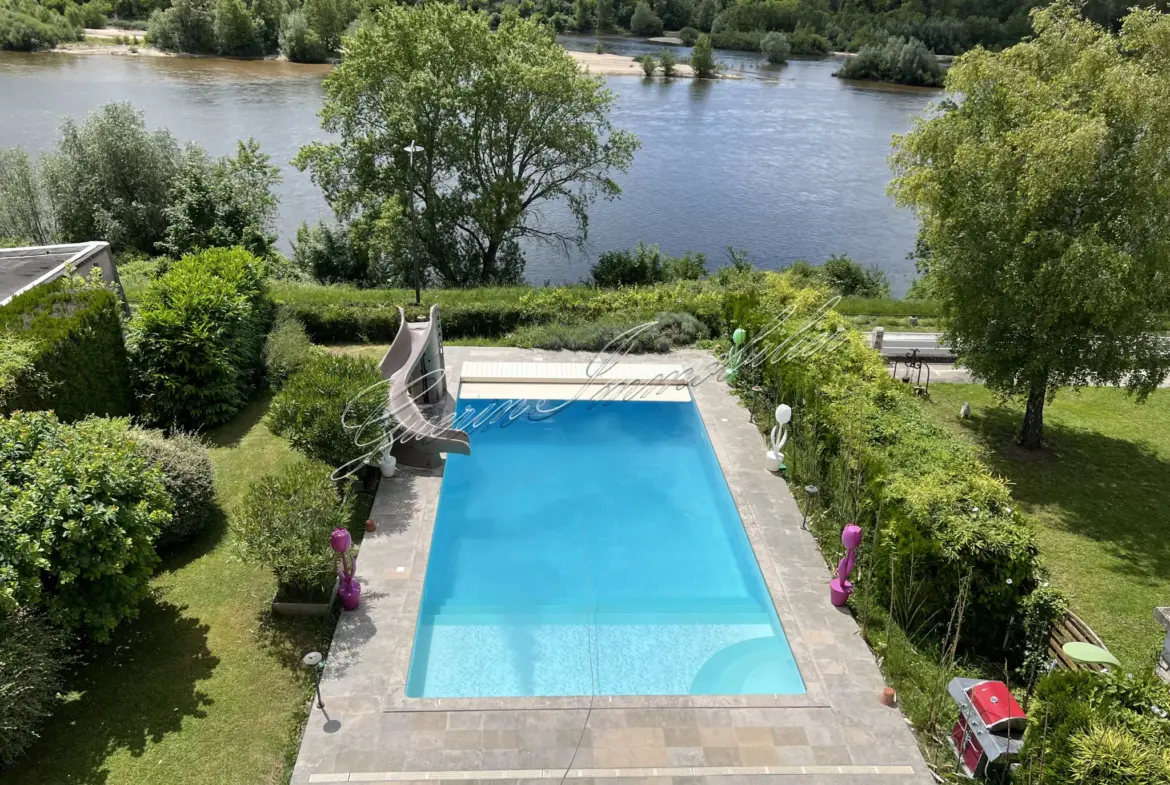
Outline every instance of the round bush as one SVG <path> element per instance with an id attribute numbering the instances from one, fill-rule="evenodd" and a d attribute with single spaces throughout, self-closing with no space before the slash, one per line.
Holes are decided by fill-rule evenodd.
<path id="1" fill-rule="evenodd" d="M 310 457 L 337 468 L 359 460 L 370 451 L 381 437 L 389 384 L 384 384 L 377 366 L 372 360 L 339 355 L 323 354 L 312 358 L 298 371 L 288 378 L 283 388 L 273 399 L 268 415 L 270 428 L 275 433 L 288 439 L 294 447 Z"/>
<path id="2" fill-rule="evenodd" d="M 173 506 L 161 472 L 140 455 L 126 420 L 90 418 L 73 425 L 63 425 L 49 412 L 19 412 L 0 421 L 0 507 L 7 511 L 0 519 L 0 614 L 39 605 L 57 627 L 82 632 L 101 642 L 122 620 L 136 616 L 139 602 L 149 593 L 149 579 L 158 560 L 153 544 L 160 529 L 170 523 Z"/>
<path id="3" fill-rule="evenodd" d="M 782 64 L 786 63 L 790 53 L 790 47 L 788 38 L 783 32 L 773 31 L 764 36 L 761 42 L 761 51 L 764 55 L 769 63 L 774 64 Z"/>
<path id="4" fill-rule="evenodd" d="M 139 453 L 162 472 L 165 487 L 173 502 L 174 507 L 172 521 L 162 527 L 156 541 L 156 548 L 165 549 L 190 540 L 206 528 L 216 513 L 214 467 L 208 451 L 200 437 L 178 431 L 169 438 L 160 430 L 133 429 L 132 433 L 136 440 Z"/>
<path id="5" fill-rule="evenodd" d="M 243 503 L 232 519 L 232 527 L 238 536 L 244 558 L 272 569 L 280 586 L 279 592 L 283 599 L 318 599 L 333 586 L 336 556 L 330 547 L 330 534 L 334 529 L 347 527 L 350 515 L 351 499 L 339 495 L 331 476 L 332 468 L 322 462 L 303 460 L 288 467 L 279 475 L 269 475 L 251 485 Z"/>
<path id="6" fill-rule="evenodd" d="M 678 36 L 686 45 L 691 46 L 696 42 L 700 34 L 700 31 L 694 27 L 687 26 L 678 31 Z"/>
<path id="7" fill-rule="evenodd" d="M 36 739 L 38 726 L 51 712 L 63 684 L 62 675 L 65 663 L 65 635 L 38 616 L 31 613 L 0 614 L 0 769 L 11 763 Z"/>

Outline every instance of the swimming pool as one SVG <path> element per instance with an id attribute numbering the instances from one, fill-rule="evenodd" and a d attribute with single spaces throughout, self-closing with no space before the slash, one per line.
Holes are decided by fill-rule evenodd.
<path id="1" fill-rule="evenodd" d="M 572 402 L 548 418 L 524 418 L 473 432 L 471 456 L 450 455 L 445 468 L 406 690 L 409 698 L 608 695 L 796 694 L 806 691 L 722 472 L 694 402 Z M 462 400 L 459 412 L 501 405 L 499 400 Z"/>

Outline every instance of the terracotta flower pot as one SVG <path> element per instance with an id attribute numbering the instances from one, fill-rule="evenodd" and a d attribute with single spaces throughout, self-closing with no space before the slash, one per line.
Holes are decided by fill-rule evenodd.
<path id="1" fill-rule="evenodd" d="M 892 707 L 896 705 L 896 695 L 895 690 L 891 687 L 885 687 L 882 691 L 879 697 L 879 702 L 884 705 Z"/>
<path id="2" fill-rule="evenodd" d="M 376 524 L 372 518 L 366 520 L 365 529 L 368 532 L 374 532 L 376 529 Z"/>

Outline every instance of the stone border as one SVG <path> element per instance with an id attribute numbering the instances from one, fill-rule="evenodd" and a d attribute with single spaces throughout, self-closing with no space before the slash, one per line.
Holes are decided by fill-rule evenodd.
<path id="1" fill-rule="evenodd" d="M 850 765 L 824 766 L 806 766 L 677 767 L 653 768 L 573 768 L 566 771 L 562 769 L 433 771 L 331 773 L 309 775 L 309 783 L 362 782 L 394 782 L 428 780 L 459 780 L 594 779 L 617 778 L 754 776 L 768 775 L 777 776 L 821 775 L 826 776 L 863 775 L 910 775 L 915 772 L 912 766 Z"/>
<path id="2" fill-rule="evenodd" d="M 812 708 L 829 707 L 827 697 L 811 654 L 802 637 L 798 620 L 758 524 L 767 511 L 758 507 L 759 498 L 747 494 L 747 483 L 761 478 L 786 488 L 781 478 L 770 475 L 760 478 L 740 478 L 732 468 L 735 464 L 723 437 L 722 422 L 729 422 L 718 403 L 730 400 L 733 411 L 743 412 L 723 384 L 712 381 L 691 389 L 691 395 L 734 501 L 738 514 L 806 688 L 805 694 L 775 695 L 672 695 L 524 697 L 412 698 L 404 694 L 410 665 L 410 649 L 405 660 L 394 660 L 387 676 L 389 687 L 382 700 L 383 711 L 443 711 L 476 710 L 585 709 L 598 702 L 608 708 Z M 401 611 L 415 620 L 408 628 L 412 651 L 439 499 L 435 497 L 420 520 L 413 568 L 406 584 L 407 600 Z M 463 363 L 451 360 L 458 347 L 448 347 L 448 387 L 454 399 L 459 395 Z M 580 363 L 547 363 L 554 377 L 563 369 L 584 365 Z M 538 363 L 489 363 L 502 368 Z M 468 361 L 473 368 L 488 367 L 488 363 Z M 621 374 L 622 378 L 637 378 L 638 374 Z M 629 364 L 639 364 L 640 357 L 634 356 Z M 653 361 L 655 370 L 666 366 Z M 544 375 L 533 375 L 534 380 L 544 379 Z M 565 390 L 571 396 L 576 390 Z"/>

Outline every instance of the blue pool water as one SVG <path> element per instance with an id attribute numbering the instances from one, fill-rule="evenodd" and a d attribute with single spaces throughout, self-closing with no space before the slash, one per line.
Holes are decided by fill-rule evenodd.
<path id="1" fill-rule="evenodd" d="M 523 417 L 471 433 L 472 455 L 451 455 L 446 464 L 407 686 L 408 697 L 742 694 L 792 694 L 806 691 L 695 404 L 655 402 L 573 403 L 547 418 Z M 459 411 L 501 405 L 496 400 L 462 400 Z"/>

